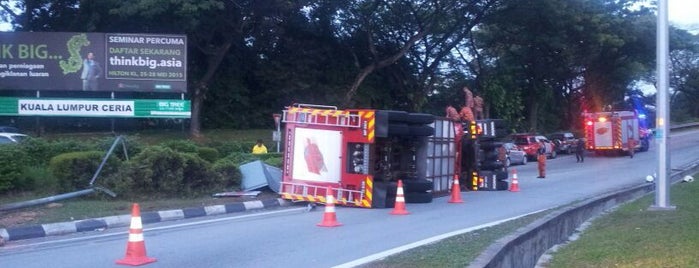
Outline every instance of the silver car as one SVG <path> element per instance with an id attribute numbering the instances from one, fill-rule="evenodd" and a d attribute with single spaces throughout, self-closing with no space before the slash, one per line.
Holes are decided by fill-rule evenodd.
<path id="1" fill-rule="evenodd" d="M 25 139 L 27 136 L 23 134 L 15 133 L 0 133 L 0 144 L 7 144 L 18 143 Z"/>
<path id="2" fill-rule="evenodd" d="M 507 142 L 503 144 L 503 146 L 506 150 L 507 154 L 506 166 L 514 165 L 518 164 L 525 165 L 528 161 L 525 152 L 521 150 L 518 146 L 511 142 Z"/>

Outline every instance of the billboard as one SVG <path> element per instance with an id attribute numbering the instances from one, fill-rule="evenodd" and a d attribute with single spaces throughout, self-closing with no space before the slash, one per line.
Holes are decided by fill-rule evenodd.
<path id="1" fill-rule="evenodd" d="M 186 92 L 187 80 L 187 40 L 185 35 L 144 34 L 98 33 L 40 32 L 1 32 L 0 37 L 0 90 L 29 90 L 40 91 L 51 90 L 116 92 L 125 91 L 170 92 L 177 93 Z"/>
<path id="2" fill-rule="evenodd" d="M 46 98 L 16 98 L 0 97 L 0 116 L 64 116 L 87 117 L 110 117 L 133 118 L 191 118 L 191 102 L 187 100 L 145 99 L 138 100 L 110 99 L 68 99 Z"/>

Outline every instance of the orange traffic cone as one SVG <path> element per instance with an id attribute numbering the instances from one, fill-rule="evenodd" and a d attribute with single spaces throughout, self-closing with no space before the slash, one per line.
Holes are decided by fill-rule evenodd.
<path id="1" fill-rule="evenodd" d="M 328 187 L 326 191 L 326 203 L 325 210 L 322 222 L 317 224 L 317 226 L 326 227 L 334 227 L 343 225 L 337 221 L 335 209 L 335 203 L 334 196 L 332 188 Z"/>
<path id="2" fill-rule="evenodd" d="M 126 252 L 126 256 L 122 259 L 116 261 L 117 264 L 136 266 L 151 263 L 156 261 L 156 259 L 147 257 L 146 252 L 142 228 L 142 225 L 139 205 L 135 202 L 132 207 L 131 220 L 128 240 Z"/>
<path id="3" fill-rule="evenodd" d="M 519 186 L 517 173 L 516 169 L 513 169 L 513 173 L 512 177 L 511 186 L 509 190 L 509 191 L 514 192 L 518 192 L 520 191 Z"/>
<path id="4" fill-rule="evenodd" d="M 402 179 L 398 181 L 397 190 L 397 194 L 394 209 L 390 214 L 397 215 L 406 215 L 410 213 L 406 210 L 405 202 L 404 193 L 402 182 Z"/>
<path id="5" fill-rule="evenodd" d="M 454 176 L 453 183 L 451 191 L 451 197 L 449 201 L 447 202 L 452 203 L 463 203 L 463 201 L 461 197 L 461 194 L 459 180 L 458 176 L 455 174 Z"/>

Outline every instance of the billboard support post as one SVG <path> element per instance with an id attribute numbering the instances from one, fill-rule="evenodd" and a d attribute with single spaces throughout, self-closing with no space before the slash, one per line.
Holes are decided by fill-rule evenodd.
<path id="1" fill-rule="evenodd" d="M 274 140 L 276 140 L 277 144 L 276 145 L 277 149 L 277 153 L 281 152 L 280 151 L 280 145 L 281 135 L 280 128 L 281 114 L 279 114 L 275 113 L 274 115 L 273 113 L 274 122 L 275 120 L 276 132 L 273 136 Z"/>

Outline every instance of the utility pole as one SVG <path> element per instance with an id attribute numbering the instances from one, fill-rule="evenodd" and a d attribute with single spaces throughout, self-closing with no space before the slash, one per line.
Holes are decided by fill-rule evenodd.
<path id="1" fill-rule="evenodd" d="M 670 157 L 668 153 L 669 125 L 670 121 L 669 110 L 669 102 L 668 98 L 669 92 L 669 66 L 668 62 L 669 54 L 668 4 L 668 0 L 658 0 L 656 48 L 657 87 L 656 108 L 656 139 L 658 143 L 658 175 L 655 182 L 655 202 L 648 210 L 674 210 L 675 206 L 669 205 L 669 188 L 668 190 L 670 163 Z"/>

